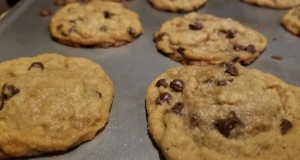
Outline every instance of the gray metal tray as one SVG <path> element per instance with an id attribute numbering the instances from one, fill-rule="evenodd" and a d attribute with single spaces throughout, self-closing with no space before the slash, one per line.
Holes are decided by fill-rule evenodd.
<path id="1" fill-rule="evenodd" d="M 43 53 L 56 52 L 68 56 L 86 57 L 91 59 L 102 66 L 114 83 L 115 93 L 109 121 L 103 131 L 94 139 L 66 152 L 41 156 L 30 159 L 55 159 L 62 160 L 79 159 L 92 160 L 96 159 L 107 160 L 160 160 L 164 159 L 149 135 L 147 130 L 147 126 L 145 106 L 145 92 L 148 85 L 155 77 L 169 69 L 181 65 L 173 61 L 157 52 L 153 39 L 153 33 L 157 30 L 163 22 L 172 18 L 185 15 L 187 13 L 175 13 L 159 11 L 155 9 L 145 0 L 135 0 L 123 3 L 126 6 L 139 14 L 145 33 L 132 43 L 126 45 L 118 48 L 102 49 L 77 49 L 62 45 L 51 40 L 48 30 L 48 24 L 51 17 L 39 17 L 39 11 L 43 8 L 49 8 L 53 13 L 60 8 L 54 5 L 54 0 L 23 0 L 8 13 L 4 18 L 0 20 L 0 62 L 24 56 L 34 56 Z M 300 67 L 298 64 L 300 61 L 300 39 L 286 31 L 280 24 L 280 20 L 287 10 L 278 10 L 258 7 L 242 3 L 241 1 L 235 0 L 209 0 L 206 5 L 200 8 L 197 12 L 212 14 L 221 17 L 230 17 L 241 22 L 246 26 L 250 27 L 264 34 L 268 39 L 268 44 L 267 48 L 259 58 L 253 63 L 246 67 L 251 68 L 257 68 L 263 71 L 274 75 L 293 85 L 300 86 Z M 271 58 L 272 55 L 278 55 L 284 58 L 280 61 Z"/>

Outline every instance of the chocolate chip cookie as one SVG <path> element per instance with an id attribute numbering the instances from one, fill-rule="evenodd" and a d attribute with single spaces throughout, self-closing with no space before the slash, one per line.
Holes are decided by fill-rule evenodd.
<path id="1" fill-rule="evenodd" d="M 300 0 L 242 0 L 245 2 L 251 4 L 253 4 L 264 7 L 268 7 L 272 8 L 279 9 L 291 8 L 296 6 L 300 4 Z"/>
<path id="2" fill-rule="evenodd" d="M 139 20 L 139 15 L 136 13 L 125 8 L 122 4 L 114 2 L 102 1 L 94 1 L 87 3 L 72 3 L 63 7 L 55 13 L 51 20 L 50 27 L 50 31 L 53 38 L 59 42 L 66 45 L 74 47 L 99 47 L 103 48 L 114 47 L 118 47 L 130 42 L 137 38 L 143 31 L 143 29 Z"/>
<path id="3" fill-rule="evenodd" d="M 165 54 L 174 60 L 189 65 L 215 65 L 221 62 L 230 60 L 238 57 L 237 61 L 238 61 L 244 64 L 250 64 L 265 48 L 267 44 L 267 39 L 261 34 L 251 29 L 240 24 L 240 23 L 229 18 L 219 18 L 212 15 L 203 15 L 195 13 L 191 13 L 182 17 L 178 17 L 163 23 L 159 31 L 154 32 L 154 39 L 156 42 L 156 47 Z"/>
<path id="4" fill-rule="evenodd" d="M 156 8 L 160 10 L 163 10 L 175 12 L 189 12 L 197 9 L 206 3 L 207 0 L 149 0 L 150 3 Z"/>
<path id="5" fill-rule="evenodd" d="M 295 160 L 299 158 L 300 141 L 299 137 L 300 127 L 300 88 L 289 85 L 274 76 L 267 74 L 255 69 L 250 70 L 232 62 L 224 62 L 216 66 L 183 66 L 171 69 L 157 77 L 148 87 L 146 93 L 146 105 L 148 117 L 148 125 L 149 131 L 154 140 L 162 151 L 167 160 L 282 160 Z"/>
<path id="6" fill-rule="evenodd" d="M 296 7 L 291 9 L 282 17 L 281 22 L 284 27 L 290 32 L 295 35 L 300 36 L 300 6 Z"/>
<path id="7" fill-rule="evenodd" d="M 90 60 L 83 58 L 67 57 L 56 54 L 42 54 L 33 58 L 26 57 L 0 63 L 0 83 L 1 91 L 0 98 L 0 159 L 4 158 L 39 155 L 46 152 L 62 151 L 78 145 L 83 142 L 94 138 L 97 131 L 105 126 L 108 119 L 113 96 L 113 84 L 110 79 L 100 66 Z"/>

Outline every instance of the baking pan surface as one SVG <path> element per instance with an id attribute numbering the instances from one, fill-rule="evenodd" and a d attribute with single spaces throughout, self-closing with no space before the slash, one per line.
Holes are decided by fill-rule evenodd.
<path id="1" fill-rule="evenodd" d="M 109 122 L 104 129 L 100 131 L 96 138 L 79 146 L 64 152 L 44 155 L 25 159 L 58 160 L 82 159 L 89 160 L 99 159 L 104 160 L 162 160 L 164 159 L 159 150 L 148 133 L 145 106 L 145 91 L 150 82 L 159 75 L 169 69 L 181 65 L 171 60 L 158 52 L 153 41 L 153 33 L 158 30 L 162 23 L 175 17 L 179 16 L 183 16 L 188 13 L 175 13 L 160 11 L 155 9 L 145 0 L 134 0 L 122 3 L 126 6 L 139 14 L 145 32 L 138 39 L 122 47 L 105 49 L 97 48 L 93 49 L 89 48 L 73 48 L 62 45 L 52 40 L 48 30 L 48 25 L 51 17 L 41 17 L 38 12 L 45 7 L 53 13 L 60 8 L 54 5 L 54 0 L 23 0 L 8 13 L 5 17 L 0 20 L 0 61 L 3 61 L 26 56 L 34 56 L 43 53 L 50 53 L 54 52 L 68 56 L 84 57 L 88 58 L 101 65 L 113 81 L 115 91 L 113 104 L 111 109 Z M 299 65 L 300 59 L 300 39 L 286 31 L 280 24 L 280 19 L 288 10 L 279 10 L 259 7 L 247 4 L 237 0 L 209 0 L 206 5 L 195 11 L 202 14 L 212 14 L 219 17 L 229 17 L 241 22 L 244 25 L 256 30 L 264 35 L 268 40 L 268 44 L 266 49 L 259 58 L 246 68 L 255 68 L 274 75 L 288 83 L 293 85 L 300 86 L 300 69 Z M 282 57 L 282 60 L 277 60 L 272 58 L 273 55 Z"/>

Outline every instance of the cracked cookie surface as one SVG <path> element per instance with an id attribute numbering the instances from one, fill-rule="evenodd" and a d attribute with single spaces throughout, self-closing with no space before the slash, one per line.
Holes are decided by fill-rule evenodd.
<path id="1" fill-rule="evenodd" d="M 197 9 L 206 3 L 207 0 L 149 0 L 150 3 L 156 8 L 160 10 L 170 11 L 175 12 L 187 12 L 192 11 Z"/>
<path id="2" fill-rule="evenodd" d="M 299 134 L 300 130 L 300 88 L 292 86 L 273 76 L 254 69 L 249 70 L 238 64 L 235 64 L 231 63 L 222 63 L 217 66 L 184 66 L 171 69 L 157 77 L 148 87 L 146 93 L 146 106 L 148 117 L 148 128 L 151 135 L 162 151 L 167 160 L 241 160 L 296 160 L 298 157 L 300 146 Z"/>
<path id="3" fill-rule="evenodd" d="M 1 89 L 0 100 L 0 158 L 31 156 L 38 155 L 47 152 L 63 151 L 67 149 L 94 138 L 97 132 L 107 123 L 109 116 L 109 111 L 112 103 L 113 93 L 113 84 L 110 79 L 100 66 L 90 60 L 83 58 L 67 57 L 56 54 L 42 54 L 35 57 L 25 57 L 0 63 L 0 85 Z"/>
<path id="4" fill-rule="evenodd" d="M 139 15 L 131 10 L 125 8 L 122 4 L 114 2 L 104 1 L 92 1 L 88 3 L 73 3 L 65 6 L 56 12 L 52 18 L 50 24 L 50 32 L 53 38 L 59 42 L 63 44 L 68 45 L 74 47 L 101 47 L 99 48 L 118 47 L 124 45 L 135 40 L 139 35 L 143 33 L 143 29 L 141 24 L 139 20 Z"/>
<path id="5" fill-rule="evenodd" d="M 250 4 L 253 4 L 264 7 L 268 7 L 272 8 L 279 9 L 291 8 L 296 6 L 300 4 L 300 0 L 244 0 L 242 1 Z"/>
<path id="6" fill-rule="evenodd" d="M 228 18 L 219 18 L 212 15 L 203 15 L 195 13 L 190 13 L 183 17 L 178 17 L 163 23 L 160 29 L 154 33 L 154 38 L 157 48 L 172 59 L 184 64 L 201 65 L 214 65 L 231 59 L 237 56 L 240 57 L 238 61 L 244 64 L 250 64 L 265 48 L 267 44 L 267 40 L 264 36 L 250 28 L 245 27 L 238 22 Z"/>
<path id="7" fill-rule="evenodd" d="M 282 17 L 281 22 L 284 27 L 290 32 L 295 35 L 300 36 L 300 6 L 296 7 L 291 9 Z"/>

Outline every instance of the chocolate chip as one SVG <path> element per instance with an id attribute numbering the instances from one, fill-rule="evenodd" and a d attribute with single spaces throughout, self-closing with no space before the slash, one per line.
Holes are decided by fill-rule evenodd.
<path id="1" fill-rule="evenodd" d="M 28 69 L 29 70 L 31 70 L 33 68 L 38 68 L 42 70 L 43 71 L 44 70 L 44 66 L 43 63 L 39 62 L 33 62 Z"/>
<path id="2" fill-rule="evenodd" d="M 157 87 L 164 86 L 165 88 L 168 87 L 168 84 L 165 79 L 161 79 L 157 81 L 156 86 Z"/>
<path id="3" fill-rule="evenodd" d="M 228 84 L 233 82 L 233 79 L 229 79 L 225 80 L 220 80 L 217 82 L 217 86 L 226 86 Z"/>
<path id="4" fill-rule="evenodd" d="M 55 3 L 55 5 L 61 6 L 65 5 L 65 0 L 56 0 Z"/>
<path id="5" fill-rule="evenodd" d="M 281 130 L 281 134 L 283 135 L 287 133 L 287 132 L 291 130 L 292 126 L 292 124 L 289 120 L 285 119 L 282 119 L 280 126 Z"/>
<path id="6" fill-rule="evenodd" d="M 226 73 L 230 74 L 232 76 L 238 76 L 238 71 L 234 65 L 232 64 L 228 64 L 230 65 L 227 65 L 225 72 Z"/>
<path id="7" fill-rule="evenodd" d="M 16 94 L 17 94 L 21 91 L 19 89 L 14 86 L 7 83 L 5 83 L 2 88 L 2 94 L 3 92 L 4 99 L 8 99 Z"/>
<path id="8" fill-rule="evenodd" d="M 246 49 L 249 53 L 254 54 L 256 51 L 255 46 L 251 44 L 249 44 Z"/>
<path id="9" fill-rule="evenodd" d="M 107 11 L 104 11 L 104 18 L 108 19 L 111 18 L 111 14 Z"/>
<path id="10" fill-rule="evenodd" d="M 180 55 L 184 56 L 184 53 L 185 49 L 180 47 L 177 49 L 177 51 Z"/>
<path id="11" fill-rule="evenodd" d="M 108 28 L 108 27 L 104 25 L 100 27 L 100 30 L 105 32 Z"/>
<path id="12" fill-rule="evenodd" d="M 195 22 L 190 24 L 189 23 L 189 28 L 192 30 L 201 30 L 203 27 L 203 25 L 199 23 Z"/>
<path id="13" fill-rule="evenodd" d="M 247 48 L 244 46 L 238 44 L 234 44 L 233 47 L 234 50 L 239 51 L 245 51 Z"/>
<path id="14" fill-rule="evenodd" d="M 4 105 L 4 100 L 2 96 L 0 96 L 0 110 L 2 110 Z"/>
<path id="15" fill-rule="evenodd" d="M 234 63 L 238 62 L 240 58 L 238 55 L 236 55 L 231 58 L 231 62 Z"/>
<path id="16" fill-rule="evenodd" d="M 73 26 L 69 29 L 69 33 L 75 32 L 76 31 L 76 27 L 74 26 Z"/>
<path id="17" fill-rule="evenodd" d="M 47 9 L 43 9 L 41 10 L 40 10 L 39 14 L 41 14 L 39 15 L 43 17 L 51 15 L 51 12 Z"/>
<path id="18" fill-rule="evenodd" d="M 198 126 L 200 122 L 200 116 L 196 114 L 191 114 L 190 117 L 190 121 L 191 125 L 196 126 Z"/>
<path id="19" fill-rule="evenodd" d="M 134 29 L 132 28 L 128 28 L 127 30 L 128 34 L 132 36 L 133 37 L 135 37 L 135 33 L 136 33 Z"/>
<path id="20" fill-rule="evenodd" d="M 214 81 L 212 79 L 208 79 L 203 82 L 205 84 L 210 84 Z"/>
<path id="21" fill-rule="evenodd" d="M 217 128 L 222 135 L 226 137 L 229 137 L 230 133 L 230 131 L 234 128 L 235 122 L 230 119 L 220 119 L 218 120 L 217 121 L 217 125 L 216 123 Z"/>
<path id="22" fill-rule="evenodd" d="M 184 109 L 184 103 L 180 102 L 177 102 L 171 109 L 171 111 L 177 114 L 178 115 L 183 115 L 182 112 L 183 107 Z"/>
<path id="23" fill-rule="evenodd" d="M 58 25 L 56 28 L 57 30 L 61 30 L 63 26 L 62 24 Z"/>
<path id="24" fill-rule="evenodd" d="M 179 79 L 174 79 L 176 80 L 171 81 L 170 86 L 172 89 L 178 92 L 182 92 L 183 91 L 184 83 L 183 81 Z"/>
<path id="25" fill-rule="evenodd" d="M 230 131 L 234 128 L 236 124 L 242 125 L 242 124 L 241 120 L 237 117 L 235 112 L 233 111 L 231 111 L 228 118 L 224 119 L 221 119 L 217 120 L 217 124 L 216 125 L 220 133 L 224 135 L 226 137 L 228 137 L 230 135 Z"/>
<path id="26" fill-rule="evenodd" d="M 159 97 L 157 97 L 155 101 L 158 106 L 158 104 L 161 105 L 163 101 L 164 103 L 165 101 L 169 103 L 170 100 L 172 99 L 171 94 L 168 93 L 168 92 L 165 92 L 161 93 Z"/>
<path id="27" fill-rule="evenodd" d="M 215 122 L 217 122 L 216 125 L 217 128 L 222 135 L 226 137 L 229 137 L 230 133 L 230 131 L 234 128 L 236 124 L 241 124 L 241 120 L 238 118 L 236 116 L 235 112 L 230 112 L 230 114 L 229 118 L 223 119 L 219 119 Z"/>
<path id="28" fill-rule="evenodd" d="M 236 36 L 237 30 L 233 28 L 231 28 L 228 32 L 226 37 L 230 39 L 234 38 Z"/>
<path id="29" fill-rule="evenodd" d="M 164 31 L 163 33 L 161 33 L 157 36 L 155 38 L 156 43 L 157 42 L 161 41 L 164 36 L 167 35 Z"/>

